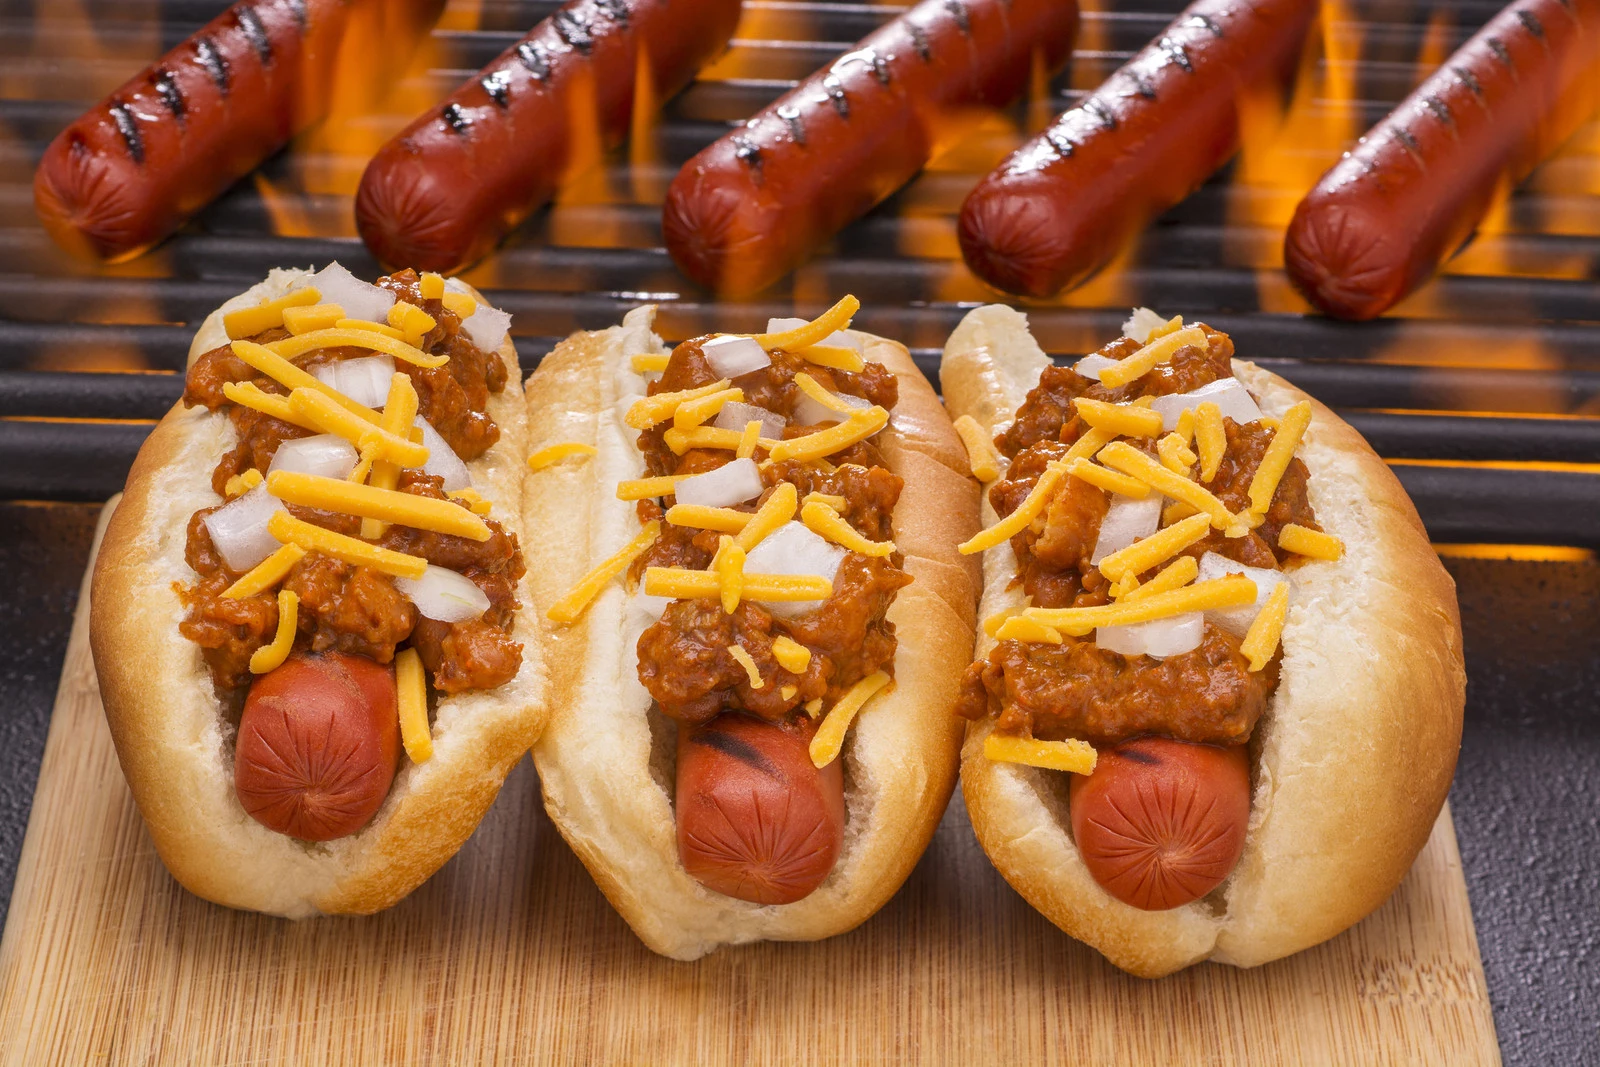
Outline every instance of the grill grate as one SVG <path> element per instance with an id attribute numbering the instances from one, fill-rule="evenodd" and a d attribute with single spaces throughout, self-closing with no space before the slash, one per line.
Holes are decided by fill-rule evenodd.
<path id="1" fill-rule="evenodd" d="M 1444 275 L 1377 323 L 1350 326 L 1307 316 L 1280 271 L 1281 227 L 1302 189 L 1500 5 L 1491 1 L 1436 4 L 1362 0 L 1324 5 L 1320 50 L 1297 85 L 1287 135 L 1253 138 L 1245 157 L 1154 224 L 1121 262 L 1079 291 L 1027 309 L 1043 346 L 1061 357 L 1088 351 L 1113 335 L 1133 302 L 1202 319 L 1233 334 L 1238 348 L 1342 411 L 1395 467 L 1437 541 L 1597 546 L 1600 492 L 1600 122 L 1592 124 L 1516 193 Z M 31 172 L 49 139 L 85 108 L 226 6 L 221 0 L 86 0 L 71 6 L 0 1 L 0 497 L 94 501 L 115 492 L 150 425 L 177 396 L 192 329 L 208 311 L 272 267 L 338 260 L 370 278 L 378 268 L 355 238 L 349 202 L 367 152 L 557 7 L 553 2 L 453 1 L 412 67 L 374 111 L 312 133 L 242 182 L 152 255 L 114 268 L 89 268 L 55 249 L 32 216 Z M 760 327 L 769 316 L 817 309 L 848 290 L 863 298 L 862 327 L 904 340 L 931 375 L 943 338 L 972 304 L 994 298 L 965 269 L 954 246 L 954 215 L 966 191 L 1041 118 L 1073 103 L 1155 35 L 1183 5 L 1176 0 L 1131 0 L 1085 12 L 1073 63 L 1045 98 L 978 124 L 965 142 L 777 288 L 747 303 L 715 302 L 680 277 L 660 246 L 659 203 L 675 166 L 903 8 L 872 4 L 750 0 L 732 50 L 668 106 L 648 139 L 622 151 L 524 227 L 467 277 L 510 313 L 527 370 L 567 331 L 608 326 L 639 301 L 659 301 L 667 337 Z"/>

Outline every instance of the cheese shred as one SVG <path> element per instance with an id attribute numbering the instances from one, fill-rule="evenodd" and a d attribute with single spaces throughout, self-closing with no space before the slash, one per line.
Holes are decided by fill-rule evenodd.
<path id="1" fill-rule="evenodd" d="M 1086 742 L 1075 739 L 1060 741 L 1041 741 L 1028 738 L 1012 737 L 991 733 L 984 740 L 984 754 L 990 761 L 1015 763 L 1047 769 L 1087 775 L 1092 773 L 1097 763 L 1097 751 Z"/>
<path id="2" fill-rule="evenodd" d="M 656 541 L 661 531 L 660 520 L 651 520 L 630 543 L 589 572 L 573 589 L 546 612 L 548 618 L 558 623 L 571 624 L 581 616 L 588 605 L 606 584 L 624 571 Z"/>
<path id="3" fill-rule="evenodd" d="M 434 753 L 428 716 L 426 681 L 420 656 L 412 647 L 399 652 L 395 657 L 395 675 L 401 740 L 407 754 L 414 764 L 426 763 Z"/>
<path id="4" fill-rule="evenodd" d="M 1281 529 L 1278 540 L 1278 547 L 1310 558 L 1335 562 L 1343 556 L 1343 545 L 1339 538 L 1295 524 L 1288 524 Z"/>
<path id="5" fill-rule="evenodd" d="M 1007 516 L 959 546 L 960 554 L 974 554 L 1002 544 L 1028 527 L 1035 517 L 1043 511 L 1060 483 L 1066 475 L 1066 463 L 1059 461 L 1048 464 L 1023 502 Z"/>
<path id="6" fill-rule="evenodd" d="M 764 680 L 756 663 L 748 651 L 738 644 L 728 645 L 728 654 L 746 671 L 751 690 L 761 690 L 764 686 Z"/>
<path id="7" fill-rule="evenodd" d="M 963 415 L 954 421 L 954 426 L 965 447 L 969 461 L 969 467 L 974 477 L 982 483 L 992 482 L 998 478 L 1002 469 L 1001 460 L 991 441 L 977 422 L 971 415 Z"/>
<path id="8" fill-rule="evenodd" d="M 852 295 L 846 295 L 824 313 L 807 323 L 786 331 L 754 335 L 755 341 L 768 351 L 776 349 L 795 351 L 816 345 L 837 331 L 848 328 L 853 316 L 860 307 L 860 301 Z"/>
<path id="9" fill-rule="evenodd" d="M 1285 581 L 1277 584 L 1252 623 L 1240 645 L 1240 652 L 1249 659 L 1248 672 L 1258 672 L 1266 667 L 1276 653 L 1286 619 L 1289 589 L 1289 583 Z"/>
<path id="10" fill-rule="evenodd" d="M 880 670 L 856 683 L 831 708 L 810 742 L 809 751 L 813 764 L 819 768 L 825 767 L 838 757 L 847 731 L 866 702 L 891 683 L 890 675 Z"/>
<path id="11" fill-rule="evenodd" d="M 537 450 L 530 455 L 527 462 L 530 469 L 535 471 L 542 470 L 572 456 L 580 456 L 587 457 L 596 455 L 598 451 L 594 445 L 578 442 L 561 442 L 546 446 Z"/>
<path id="12" fill-rule="evenodd" d="M 1201 467 L 1199 480 L 1208 484 L 1214 480 L 1226 450 L 1226 439 L 1223 418 L 1219 405 L 1210 401 L 1199 404 L 1195 410 L 1195 430 L 1196 446 Z"/>
<path id="13" fill-rule="evenodd" d="M 1128 384 L 1152 370 L 1159 364 L 1169 361 L 1181 347 L 1192 346 L 1204 351 L 1209 350 L 1209 343 L 1203 331 L 1197 326 L 1190 326 L 1172 332 L 1151 341 L 1138 351 L 1101 371 L 1100 383 L 1108 388 L 1116 388 Z"/>
<path id="14" fill-rule="evenodd" d="M 229 339 L 247 338 L 267 330 L 284 325 L 284 311 L 289 308 L 317 305 L 321 298 L 320 291 L 313 287 L 303 287 L 274 300 L 264 301 L 253 307 L 242 308 L 226 313 L 223 318 L 223 324 L 226 335 Z"/>
<path id="15" fill-rule="evenodd" d="M 1283 415 L 1249 485 L 1250 510 L 1258 514 L 1264 514 L 1268 511 L 1280 480 L 1287 469 L 1311 419 L 1311 407 L 1309 402 L 1303 401 L 1290 407 Z"/>
<path id="16" fill-rule="evenodd" d="M 1130 602 L 1126 600 L 1106 606 L 1074 608 L 1027 608 L 1024 615 L 1072 636 L 1081 637 L 1101 626 L 1129 625 L 1193 612 L 1239 606 L 1255 603 L 1257 588 L 1253 581 L 1241 575 L 1232 576 L 1199 583 Z"/>
<path id="17" fill-rule="evenodd" d="M 802 521 L 805 526 L 824 538 L 849 550 L 871 557 L 888 557 L 898 550 L 893 541 L 874 541 L 867 538 L 849 524 L 837 511 L 823 503 L 812 501 L 803 505 L 800 512 Z"/>
<path id="18" fill-rule="evenodd" d="M 280 590 L 277 597 L 278 619 L 276 634 L 272 642 L 255 650 L 249 659 L 249 668 L 252 674 L 265 674 L 282 665 L 290 653 L 297 631 L 298 597 L 292 590 Z"/>
<path id="19" fill-rule="evenodd" d="M 307 550 L 296 544 L 283 544 L 266 559 L 237 580 L 222 593 L 224 598 L 237 599 L 258 594 L 276 586 L 305 555 Z"/>
<path id="20" fill-rule="evenodd" d="M 782 668 L 792 674 L 803 675 L 808 668 L 812 658 L 812 651 L 806 646 L 785 635 L 780 635 L 772 643 L 772 653 Z"/>

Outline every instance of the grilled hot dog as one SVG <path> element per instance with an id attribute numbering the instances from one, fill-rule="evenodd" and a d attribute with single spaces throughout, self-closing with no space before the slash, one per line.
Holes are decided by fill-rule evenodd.
<path id="1" fill-rule="evenodd" d="M 1472 234 L 1498 193 L 1521 180 L 1600 106 L 1600 0 L 1519 0 L 1494 17 L 1394 111 L 1327 172 L 1297 208 L 1285 240 L 1285 263 L 1291 283 L 1320 310 L 1338 318 L 1363 320 L 1378 316 L 1417 287 Z"/>
<path id="2" fill-rule="evenodd" d="M 420 269 L 450 271 L 482 257 L 502 236 L 551 198 L 562 178 L 597 161 L 596 148 L 615 146 L 628 133 L 637 101 L 658 103 L 685 87 L 698 69 L 727 46 L 740 13 L 740 0 L 694 0 L 691 8 L 665 0 L 572 0 L 377 152 L 363 175 L 355 207 L 360 235 L 381 262 L 414 264 Z M 646 91 L 635 84 L 640 71 L 651 78 Z"/>
<path id="3" fill-rule="evenodd" d="M 1078 20 L 1074 0 L 927 0 L 861 41 L 849 52 L 685 164 L 670 188 L 662 216 L 666 247 L 683 272 L 702 285 L 733 296 L 760 291 L 803 262 L 820 243 L 890 195 L 920 170 L 936 149 L 939 119 L 963 108 L 1005 105 L 1024 91 L 1035 55 L 1052 71 L 1066 59 Z"/>
<path id="4" fill-rule="evenodd" d="M 1160 37 L 1123 66 L 1081 104 L 1063 114 L 1050 129 L 1016 151 L 970 193 L 960 212 L 958 235 L 965 262 L 982 279 L 1005 291 L 1041 298 L 1080 283 L 1102 267 L 1154 217 L 1186 197 L 1232 156 L 1238 145 L 1240 101 L 1250 94 L 1277 91 L 1293 73 L 1306 29 L 1317 9 L 1316 0 L 1199 0 L 1187 7 Z"/>

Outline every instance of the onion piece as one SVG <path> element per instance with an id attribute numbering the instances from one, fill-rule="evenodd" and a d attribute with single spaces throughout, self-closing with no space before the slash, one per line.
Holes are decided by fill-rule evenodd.
<path id="1" fill-rule="evenodd" d="M 794 420 L 796 425 L 810 426 L 825 422 L 843 422 L 848 416 L 842 413 L 829 409 L 807 394 L 801 393 L 795 407 Z M 838 399 L 851 408 L 865 411 L 873 405 L 866 399 L 845 394 L 835 393 Z"/>
<path id="2" fill-rule="evenodd" d="M 429 450 L 429 456 L 422 468 L 426 474 L 442 477 L 445 492 L 471 487 L 471 477 L 465 464 L 454 452 L 448 444 L 426 420 L 419 416 L 414 424 L 422 429 L 422 444 Z"/>
<path id="3" fill-rule="evenodd" d="M 343 438 L 332 434 L 322 434 L 310 437 L 288 440 L 279 445 L 266 473 L 270 474 L 279 471 L 296 472 L 338 479 L 345 479 L 359 462 L 358 449 Z"/>
<path id="4" fill-rule="evenodd" d="M 728 402 L 719 412 L 713 423 L 715 427 L 742 432 L 747 424 L 752 421 L 758 421 L 762 424 L 761 437 L 773 440 L 782 440 L 787 421 L 783 416 L 764 408 L 739 402 Z"/>
<path id="5" fill-rule="evenodd" d="M 419 614 L 429 619 L 449 623 L 458 623 L 480 618 L 491 606 L 490 600 L 477 584 L 458 572 L 429 563 L 420 579 L 394 577 L 394 586 L 415 605 Z"/>
<path id="6" fill-rule="evenodd" d="M 386 402 L 395 367 L 393 357 L 380 355 L 336 361 L 319 366 L 311 371 L 312 375 L 349 399 L 373 409 L 381 409 Z"/>
<path id="7" fill-rule="evenodd" d="M 1107 556 L 1155 533 L 1158 529 L 1165 500 L 1161 494 L 1152 492 L 1145 497 L 1136 499 L 1116 494 L 1112 495 L 1108 511 L 1102 520 L 1097 540 L 1091 558 L 1091 563 L 1097 565 Z"/>
<path id="8" fill-rule="evenodd" d="M 748 573 L 805 576 L 818 576 L 834 581 L 846 555 L 845 550 L 827 541 L 799 522 L 790 521 L 766 537 L 748 553 L 743 570 Z M 814 610 L 826 601 L 820 600 L 763 602 L 769 611 L 784 618 L 794 618 Z"/>
<path id="9" fill-rule="evenodd" d="M 230 570 L 240 573 L 246 572 L 260 563 L 280 547 L 280 543 L 267 531 L 268 522 L 275 512 L 285 510 L 281 502 L 267 492 L 265 485 L 259 485 L 238 498 L 206 516 L 203 520 L 214 545 Z"/>
<path id="10" fill-rule="evenodd" d="M 320 301 L 325 304 L 337 304 L 344 310 L 346 317 L 382 323 L 387 321 L 387 313 L 396 301 L 395 294 L 357 278 L 335 261 L 308 279 L 309 284 L 316 287 L 320 294 Z"/>
<path id="11" fill-rule="evenodd" d="M 475 311 L 462 321 L 461 332 L 478 348 L 486 353 L 495 351 L 506 336 L 511 319 L 510 314 L 477 301 Z M 474 297 L 478 301 L 470 286 L 457 277 L 449 277 L 444 281 L 447 289 Z"/>
<path id="12" fill-rule="evenodd" d="M 1081 376 L 1099 382 L 1101 371 L 1110 366 L 1115 365 L 1121 361 L 1097 354 L 1086 356 L 1073 365 L 1072 369 Z"/>
<path id="13" fill-rule="evenodd" d="M 1147 307 L 1136 307 L 1122 326 L 1123 335 L 1142 344 L 1148 343 L 1150 335 L 1154 330 L 1164 325 L 1168 320 Z"/>
<path id="14" fill-rule="evenodd" d="M 728 507 L 745 502 L 759 496 L 764 488 L 759 470 L 754 460 L 749 458 L 738 458 L 708 472 L 685 478 L 674 485 L 674 494 L 678 503 L 714 507 Z"/>
<path id="15" fill-rule="evenodd" d="M 842 331 L 835 331 L 816 344 L 826 347 L 838 347 L 851 349 L 859 353 L 864 352 L 864 345 L 859 339 L 850 336 Z M 807 325 L 812 320 L 796 317 L 784 317 L 782 318 L 770 318 L 767 327 L 767 333 L 777 333 L 786 332 Z"/>
<path id="16" fill-rule="evenodd" d="M 718 335 L 702 344 L 702 352 L 716 377 L 731 379 L 769 367 L 771 363 L 770 355 L 752 337 L 737 335 Z"/>
<path id="17" fill-rule="evenodd" d="M 1254 399 L 1236 377 L 1229 377 L 1218 380 L 1187 393 L 1165 395 L 1153 398 L 1150 406 L 1162 414 L 1164 430 L 1175 430 L 1182 411 L 1195 408 L 1204 402 L 1212 402 L 1218 405 L 1224 417 L 1231 418 L 1240 425 L 1261 420 L 1262 414 Z"/>
<path id="18" fill-rule="evenodd" d="M 1283 572 L 1275 569 L 1249 567 L 1213 552 L 1207 552 L 1200 559 L 1197 581 L 1208 581 L 1239 574 L 1249 578 L 1256 584 L 1257 596 L 1255 603 L 1229 608 L 1208 610 L 1205 615 L 1208 621 L 1240 637 L 1244 636 L 1276 586 L 1288 578 Z"/>
<path id="19" fill-rule="evenodd" d="M 641 585 L 631 598 L 631 610 L 638 615 L 648 619 L 652 622 L 660 620 L 667 606 L 673 603 L 674 598 L 645 594 Z"/>
<path id="20" fill-rule="evenodd" d="M 1200 645 L 1204 632 L 1205 616 L 1198 611 L 1137 624 L 1099 627 L 1096 631 L 1095 642 L 1100 648 L 1127 656 L 1143 655 L 1158 659 L 1191 651 Z"/>

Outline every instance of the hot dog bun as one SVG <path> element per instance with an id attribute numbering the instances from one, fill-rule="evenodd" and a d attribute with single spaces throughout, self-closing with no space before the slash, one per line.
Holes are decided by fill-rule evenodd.
<path id="1" fill-rule="evenodd" d="M 1281 681 L 1250 747 L 1254 791 L 1243 857 L 1216 895 L 1167 911 L 1142 911 L 1114 899 L 1091 877 L 1069 833 L 1067 774 L 985 759 L 982 746 L 994 718 L 970 725 L 963 751 L 962 782 L 968 812 L 981 844 L 1008 882 L 1062 930 L 1097 949 L 1119 968 L 1144 977 L 1159 977 L 1205 959 L 1252 967 L 1331 939 L 1378 907 L 1398 885 L 1428 837 L 1449 788 L 1459 747 L 1465 685 L 1459 617 L 1453 584 L 1432 550 L 1414 507 L 1389 469 L 1351 427 L 1313 399 L 1313 419 L 1298 453 L 1310 469 L 1309 495 L 1320 524 L 1345 543 L 1343 558 L 1293 570 L 1293 598 L 1283 635 Z M 1012 417 L 1048 361 L 1018 311 L 994 304 L 969 312 L 946 345 L 940 373 L 950 415 L 971 415 L 987 431 Z M 987 551 L 980 619 L 1023 602 L 1021 590 L 1008 588 L 1017 564 L 1009 543 Z M 1237 358 L 1232 367 L 1266 414 L 1276 416 L 1308 396 L 1282 379 Z M 976 653 L 984 656 L 995 643 L 980 631 Z M 997 518 L 985 499 L 985 521 Z"/>
<path id="2" fill-rule="evenodd" d="M 893 514 L 894 536 L 914 582 L 900 591 L 887 617 L 896 625 L 895 690 L 869 704 L 848 733 L 844 750 L 846 821 L 839 863 L 816 891 L 794 904 L 763 906 L 712 893 L 691 877 L 679 860 L 673 801 L 675 741 L 671 724 L 650 714 L 651 698 L 636 678 L 636 642 L 643 627 L 620 583 L 611 582 L 574 626 L 547 628 L 545 658 L 551 669 L 551 723 L 533 750 L 550 816 L 616 908 L 651 949 L 673 958 L 695 959 L 722 945 L 761 940 L 814 940 L 849 930 L 873 914 L 901 885 L 930 839 L 954 786 L 961 729 L 952 709 L 971 644 L 980 574 L 954 547 L 977 529 L 978 500 L 960 443 L 932 390 L 900 344 L 865 335 L 867 360 L 881 362 L 898 376 L 900 397 L 889 426 L 875 441 L 905 486 Z M 527 385 L 532 446 L 575 440 L 600 450 L 583 463 L 557 465 L 531 476 L 526 501 L 528 520 L 537 517 L 547 534 L 525 548 L 538 616 L 640 530 L 633 505 L 614 498 L 617 481 L 643 476 L 643 461 L 621 416 L 643 387 L 627 361 L 634 354 L 665 351 L 652 330 L 653 307 L 631 311 L 619 327 L 571 336 L 546 357 Z"/>
<path id="3" fill-rule="evenodd" d="M 233 728 L 216 698 L 198 647 L 177 630 L 185 612 L 174 585 L 194 580 L 184 557 L 186 524 L 194 510 L 220 503 L 211 488 L 211 468 L 237 437 L 226 415 L 179 403 L 166 415 L 140 450 L 101 546 L 92 586 L 91 638 L 101 694 L 121 764 L 159 855 L 176 879 L 193 893 L 220 904 L 295 918 L 321 913 L 371 913 L 390 906 L 414 889 L 457 851 L 491 805 L 505 776 L 535 738 L 545 713 L 545 684 L 537 630 L 523 585 L 514 637 L 524 645 L 521 669 L 512 681 L 497 689 L 440 696 L 433 730 L 434 756 L 423 765 L 404 761 L 387 798 L 372 823 L 355 835 L 313 846 L 272 831 L 250 818 L 234 793 Z M 501 428 L 501 440 L 469 465 L 475 487 L 494 504 L 493 517 L 521 535 L 526 420 L 515 351 L 508 337 L 498 352 L 509 368 L 507 388 L 489 399 L 488 411 Z M 221 322 L 224 311 L 280 296 L 305 282 L 305 270 L 273 270 L 266 279 L 208 316 L 191 346 L 190 360 L 228 340 Z"/>

